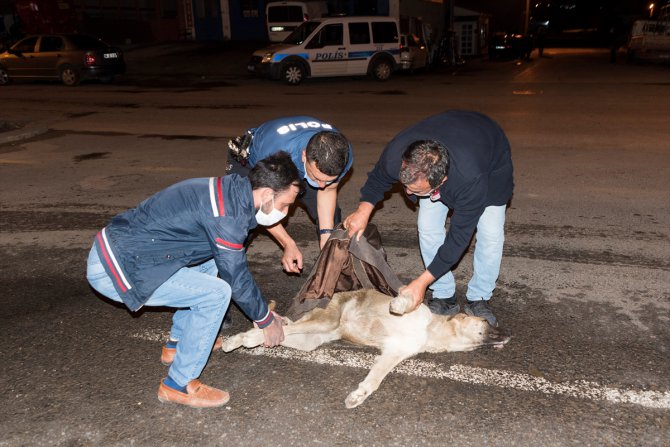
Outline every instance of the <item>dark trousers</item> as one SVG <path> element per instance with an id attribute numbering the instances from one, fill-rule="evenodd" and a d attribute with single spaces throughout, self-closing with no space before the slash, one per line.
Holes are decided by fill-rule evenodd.
<path id="1" fill-rule="evenodd" d="M 319 228 L 318 224 L 317 197 L 318 189 L 310 186 L 305 179 L 302 179 L 302 193 L 299 195 L 298 200 L 306 210 L 312 221 L 316 223 L 317 227 L 317 237 Z M 227 174 L 237 174 L 243 177 L 247 177 L 251 169 L 248 165 L 244 166 L 229 154 L 228 159 Z M 338 203 L 336 206 L 334 218 L 334 225 L 336 226 L 341 223 L 341 210 Z"/>

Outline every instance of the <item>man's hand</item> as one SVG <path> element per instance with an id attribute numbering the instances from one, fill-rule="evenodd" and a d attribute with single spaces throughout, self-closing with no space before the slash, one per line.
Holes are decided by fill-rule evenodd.
<path id="1" fill-rule="evenodd" d="M 408 295 L 412 297 L 413 307 L 405 312 L 412 311 L 419 307 L 423 302 L 427 287 L 436 279 L 427 270 L 421 275 L 406 286 L 400 288 L 398 292 L 399 295 Z"/>
<path id="2" fill-rule="evenodd" d="M 361 202 L 357 210 L 345 218 L 343 225 L 348 231 L 349 236 L 352 237 L 356 234 L 356 240 L 358 241 L 363 233 L 368 224 L 370 216 L 374 208 L 373 204 L 366 202 Z"/>
<path id="3" fill-rule="evenodd" d="M 277 240 L 283 249 L 283 255 L 281 261 L 283 269 L 287 272 L 292 273 L 299 273 L 303 267 L 303 257 L 295 242 L 288 234 L 283 226 L 280 223 L 268 228 L 268 232 Z"/>
<path id="4" fill-rule="evenodd" d="M 286 272 L 295 273 L 300 273 L 303 267 L 303 256 L 301 252 L 298 248 L 295 242 L 291 241 L 291 243 L 288 243 L 284 248 L 283 256 L 281 260 L 283 268 Z"/>
<path id="5" fill-rule="evenodd" d="M 283 320 L 281 316 L 273 311 L 274 320 L 267 326 L 263 329 L 264 339 L 264 347 L 273 347 L 279 345 L 284 341 Z"/>

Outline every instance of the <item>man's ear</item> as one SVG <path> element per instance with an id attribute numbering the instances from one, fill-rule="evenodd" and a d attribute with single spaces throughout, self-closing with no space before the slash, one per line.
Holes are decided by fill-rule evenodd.
<path id="1" fill-rule="evenodd" d="M 266 203 L 271 201 L 273 196 L 274 196 L 274 192 L 271 188 L 267 187 L 262 189 L 264 190 L 263 191 L 261 195 L 263 202 Z"/>
<path id="2" fill-rule="evenodd" d="M 303 163 L 307 164 L 306 163 L 306 149 L 303 149 L 301 156 Z"/>

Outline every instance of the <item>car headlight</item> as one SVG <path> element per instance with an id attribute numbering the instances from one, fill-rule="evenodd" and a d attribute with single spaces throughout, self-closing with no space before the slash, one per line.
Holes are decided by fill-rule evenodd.
<path id="1" fill-rule="evenodd" d="M 261 61 L 261 63 L 265 64 L 266 63 L 270 63 L 274 54 L 275 53 L 269 52 L 267 53 L 265 53 Z"/>

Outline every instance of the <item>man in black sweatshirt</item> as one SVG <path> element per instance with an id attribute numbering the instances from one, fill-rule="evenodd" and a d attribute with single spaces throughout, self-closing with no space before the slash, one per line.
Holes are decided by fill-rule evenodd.
<path id="1" fill-rule="evenodd" d="M 505 212 L 513 191 L 513 170 L 509 143 L 501 127 L 487 116 L 471 111 L 451 110 L 423 120 L 399 133 L 386 147 L 363 187 L 358 209 L 344 220 L 344 225 L 351 235 L 360 235 L 367 225 L 374 207 L 397 181 L 401 182 L 410 199 L 419 203 L 418 226 L 421 254 L 427 270 L 400 291 L 412 295 L 415 307 L 422 303 L 428 286 L 433 292 L 433 301 L 428 305 L 434 313 L 455 314 L 460 310 L 456 302 L 454 277 L 451 271 L 468 247 L 473 235 L 477 231 L 472 279 L 468 283 L 466 313 L 486 318 L 491 325 L 496 326 L 498 321 L 485 303 L 491 298 L 499 272 L 503 249 Z M 453 210 L 448 231 L 444 228 L 449 210 Z"/>

